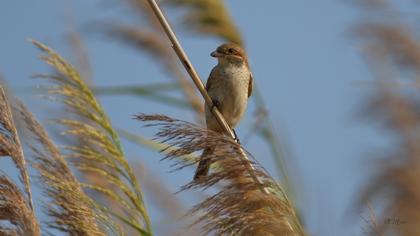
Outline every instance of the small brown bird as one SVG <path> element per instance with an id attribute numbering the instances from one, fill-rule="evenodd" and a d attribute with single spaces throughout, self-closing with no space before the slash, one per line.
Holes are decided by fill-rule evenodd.
<path id="1" fill-rule="evenodd" d="M 210 55 L 218 59 L 218 64 L 212 70 L 206 84 L 206 89 L 214 104 L 219 110 L 231 128 L 235 127 L 245 113 L 247 107 L 248 99 L 251 95 L 253 82 L 252 74 L 250 70 L 247 57 L 245 51 L 239 46 L 233 43 L 226 43 L 218 47 L 215 51 Z M 207 155 L 211 154 L 214 150 L 213 148 L 208 148 L 203 151 L 202 156 L 194 176 L 194 180 L 207 176 L 211 162 Z M 207 129 L 219 132 L 223 132 L 222 128 L 214 117 L 207 103 L 205 105 L 205 114 Z"/>

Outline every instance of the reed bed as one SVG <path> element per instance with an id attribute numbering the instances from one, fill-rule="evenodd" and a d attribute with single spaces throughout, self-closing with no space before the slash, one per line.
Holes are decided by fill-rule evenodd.
<path id="1" fill-rule="evenodd" d="M 112 22 L 99 23 L 100 33 L 151 56 L 172 80 L 168 83 L 159 83 L 131 88 L 124 87 L 96 88 L 92 79 L 92 71 L 81 37 L 75 33 L 68 36 L 79 70 L 51 48 L 35 40 L 29 40 L 41 53 L 40 59 L 50 66 L 51 72 L 34 76 L 50 84 L 43 97 L 58 103 L 63 115 L 53 119 L 51 127 L 61 130 L 60 137 L 48 134 L 49 127 L 44 127 L 24 104 L 7 96 L 0 86 L 0 156 L 12 159 L 20 178 L 16 180 L 0 172 L 0 235 L 139 235 L 147 236 L 158 235 L 159 228 L 177 224 L 177 220 L 190 222 L 189 227 L 164 230 L 167 235 L 280 235 L 300 236 L 309 234 L 302 216 L 306 209 L 298 209 L 294 198 L 299 187 L 293 184 L 296 174 L 290 178 L 288 161 L 283 153 L 262 95 L 257 89 L 255 101 L 256 108 L 263 115 L 255 117 L 249 135 L 260 135 L 270 148 L 280 180 L 273 178 L 257 160 L 245 147 L 233 139 L 232 131 L 216 108 L 212 110 L 226 133 L 217 133 L 203 128 L 203 98 L 210 105 L 210 99 L 194 67 L 158 6 L 182 13 L 180 25 L 200 36 L 217 38 L 244 46 L 246 42 L 222 0 L 162 0 L 157 6 L 154 0 L 127 0 L 123 1 L 141 20 L 136 24 Z M 365 20 L 356 26 L 354 32 L 361 44 L 366 60 L 377 80 L 374 84 L 375 92 L 368 98 L 362 114 L 380 124 L 380 128 L 389 132 L 396 140 L 380 161 L 374 161 L 376 174 L 359 194 L 358 209 L 367 209 L 369 215 L 365 221 L 368 235 L 416 235 L 420 230 L 420 184 L 419 107 L 420 49 L 417 32 L 406 24 L 392 2 L 368 0 L 360 3 L 375 15 L 373 22 Z M 146 177 L 146 167 L 128 162 L 120 136 L 162 154 L 162 159 L 170 162 L 174 175 L 198 164 L 202 150 L 212 149 L 213 153 L 206 156 L 212 163 L 209 176 L 182 184 L 177 193 L 188 193 L 201 199 L 188 210 L 177 194 L 173 193 L 152 173 Z M 163 114 L 148 115 L 146 110 L 133 110 L 134 119 L 155 132 L 154 138 L 147 138 L 142 134 L 119 129 L 109 119 L 97 96 L 105 94 L 133 94 L 181 109 L 188 108 L 195 118 L 195 122 L 176 119 Z M 158 222 L 152 217 L 144 196 L 147 189 L 166 216 L 166 221 Z M 33 185 L 42 190 L 42 201 L 34 201 L 31 189 Z M 34 211 L 41 208 L 45 216 L 38 216 Z M 182 96 L 175 97 L 169 92 L 179 92 Z M 36 174 L 30 177 L 29 168 Z"/>

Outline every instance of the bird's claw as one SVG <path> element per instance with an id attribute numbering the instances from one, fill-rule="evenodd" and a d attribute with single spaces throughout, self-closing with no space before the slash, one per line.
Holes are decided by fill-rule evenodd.
<path id="1" fill-rule="evenodd" d="M 219 110 L 220 108 L 221 103 L 217 100 L 213 100 L 212 103 L 213 101 L 212 107 L 212 111 L 216 106 Z"/>
<path id="2" fill-rule="evenodd" d="M 235 137 L 234 136 L 234 141 L 239 144 L 240 144 L 240 141 L 236 132 L 235 129 L 232 129 L 233 133 Z"/>

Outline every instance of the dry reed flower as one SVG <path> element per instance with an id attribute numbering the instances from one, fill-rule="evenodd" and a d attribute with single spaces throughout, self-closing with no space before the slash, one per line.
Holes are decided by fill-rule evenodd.
<path id="1" fill-rule="evenodd" d="M 88 57 L 88 54 L 81 36 L 77 31 L 71 30 L 66 35 L 66 39 L 71 49 L 72 54 L 75 59 L 76 63 L 75 67 L 79 74 L 81 78 L 86 84 L 90 86 L 93 82 L 91 77 L 92 71 Z M 102 176 L 91 171 L 87 171 L 79 170 L 79 179 L 81 179 L 89 184 L 99 186 L 106 189 L 110 189 L 114 191 L 117 191 L 112 184 L 108 183 Z M 61 136 L 62 139 L 66 141 L 65 143 L 71 146 L 81 148 L 89 149 L 89 144 L 87 144 L 82 140 L 77 140 L 77 137 L 69 138 L 66 136 Z M 95 192 L 91 191 L 86 194 L 94 199 L 100 198 L 101 204 L 106 205 L 113 209 L 113 202 L 108 202 Z M 77 160 L 82 162 L 86 165 L 95 165 L 95 163 L 90 160 L 84 159 Z M 73 30 L 74 26 L 73 23 L 69 20 L 68 28 Z M 74 117 L 82 123 L 86 120 L 82 117 Z M 69 116 L 71 116 L 71 112 L 69 112 Z"/>
<path id="2" fill-rule="evenodd" d="M 18 109 L 22 118 L 35 141 L 31 147 L 34 154 L 33 166 L 39 171 L 39 181 L 42 185 L 46 194 L 51 200 L 45 206 L 48 215 L 52 217 L 55 221 L 46 223 L 50 227 L 72 235 L 105 235 L 99 227 L 97 223 L 99 216 L 93 209 L 93 204 L 89 198 L 85 195 L 79 183 L 72 173 L 69 167 L 57 148 L 43 128 L 23 104 L 19 104 Z"/>
<path id="3" fill-rule="evenodd" d="M 34 214 L 27 201 L 18 187 L 14 184 L 12 180 L 3 175 L 0 175 L 0 235 L 11 236 L 25 235 L 38 236 L 40 235 L 40 231 L 38 223 Z M 10 224 L 2 224 L 6 222 Z"/>
<path id="4" fill-rule="evenodd" d="M 388 57 L 392 59 L 395 64 L 400 66 L 404 69 L 408 68 L 418 72 L 420 67 L 420 44 L 413 36 L 409 30 L 402 25 L 394 24 L 386 25 L 388 24 L 374 23 L 368 23 L 357 27 L 357 34 L 367 40 L 367 44 L 369 44 L 371 49 L 381 50 L 385 59 Z"/>
<path id="5" fill-rule="evenodd" d="M 383 209 L 376 222 L 377 231 L 385 235 L 389 233 L 397 235 L 405 235 L 409 236 L 418 234 L 420 227 L 416 222 L 420 222 L 420 166 L 420 137 L 418 133 L 420 126 L 420 100 L 418 94 L 418 86 L 420 75 L 420 45 L 414 33 L 410 31 L 408 26 L 398 21 L 400 15 L 389 1 L 383 1 L 387 3 L 386 8 L 375 8 L 383 21 L 372 23 L 365 23 L 358 27 L 357 34 L 363 38 L 364 51 L 375 75 L 378 79 L 377 90 L 364 110 L 365 115 L 375 119 L 375 124 L 379 123 L 395 137 L 395 145 L 389 150 L 385 160 L 375 162 L 375 170 L 379 170 L 377 174 L 366 187 L 361 196 L 360 205 L 369 202 L 379 202 Z M 408 86 L 397 86 L 401 84 L 403 76 L 410 82 Z M 391 21 L 388 17 L 391 13 L 394 17 Z"/>
<path id="6" fill-rule="evenodd" d="M 2 86 L 0 86 L 0 156 L 10 156 L 15 164 L 19 171 L 25 187 L 25 190 L 30 207 L 33 208 L 32 201 L 32 196 L 30 186 L 30 182 L 29 175 L 26 168 L 26 162 L 23 151 L 18 134 L 13 119 L 12 113 Z"/>
<path id="7" fill-rule="evenodd" d="M 133 26 L 120 25 L 111 26 L 106 32 L 110 37 L 113 37 L 131 45 L 135 48 L 140 49 L 140 50 L 148 53 L 165 64 L 168 62 L 167 57 L 168 56 L 167 43 L 162 42 L 160 35 L 155 32 L 150 32 L 145 30 L 139 29 Z"/>
<path id="8" fill-rule="evenodd" d="M 198 219 L 194 224 L 202 225 L 202 234 L 231 235 L 304 235 L 303 231 L 292 206 L 283 193 L 281 188 L 253 159 L 252 163 L 245 163 L 242 154 L 242 147 L 229 137 L 215 132 L 203 129 L 193 124 L 161 115 L 136 115 L 136 119 L 147 122 L 146 127 L 157 127 L 156 139 L 172 148 L 163 159 L 174 160 L 176 169 L 181 169 L 199 162 L 199 158 L 192 162 L 178 157 L 195 153 L 211 147 L 215 150 L 208 158 L 218 167 L 204 179 L 190 182 L 182 187 L 181 191 L 201 188 L 206 189 L 217 185 L 219 189 L 217 193 L 197 205 L 191 210 L 190 214 L 199 215 Z M 252 176 L 257 176 L 260 181 L 256 182 Z M 247 168 L 250 164 L 254 165 L 254 169 Z M 261 187 L 268 191 L 261 191 Z"/>
<path id="9" fill-rule="evenodd" d="M 371 203 L 368 201 L 366 204 L 368 208 L 368 218 L 361 216 L 361 217 L 364 221 L 366 225 L 366 227 L 362 227 L 363 231 L 366 235 L 377 236 L 383 236 L 383 227 L 380 227 L 378 220 L 373 207 Z"/>
<path id="10" fill-rule="evenodd" d="M 379 217 L 377 227 L 380 232 L 398 232 L 398 235 L 414 235 L 420 230 L 419 225 L 413 222 L 420 222 L 420 185 L 418 181 L 420 177 L 420 148 L 418 144 L 420 141 L 417 134 L 414 134 L 420 124 L 418 105 L 413 103 L 394 91 L 389 91 L 389 85 L 387 89 L 382 88 L 380 96 L 381 103 L 375 102 L 375 109 L 371 109 L 370 114 L 380 118 L 384 122 L 384 126 L 390 128 L 396 135 L 400 141 L 396 149 L 391 151 L 389 155 L 386 163 L 378 162 L 375 168 L 380 167 L 379 175 L 373 178 L 362 194 L 360 202 L 364 203 L 368 201 L 385 201 L 384 205 L 384 210 Z"/>
<path id="11" fill-rule="evenodd" d="M 188 26 L 189 29 L 194 29 L 194 31 L 219 37 L 230 42 L 233 42 L 242 45 L 242 38 L 237 28 L 234 24 L 231 18 L 229 13 L 226 8 L 223 0 L 166 0 L 161 4 L 164 4 L 181 7 L 190 8 L 191 10 L 187 11 L 184 17 L 184 24 Z"/>
<path id="12" fill-rule="evenodd" d="M 151 225 L 150 220 L 144 205 L 142 194 L 136 177 L 132 169 L 125 158 L 119 138 L 112 126 L 105 113 L 92 92 L 73 67 L 52 50 L 39 42 L 32 41 L 37 47 L 45 53 L 41 58 L 55 69 L 56 75 L 42 75 L 37 77 L 45 78 L 58 85 L 50 88 L 49 93 L 62 100 L 61 101 L 73 115 L 83 119 L 83 123 L 80 119 L 60 119 L 56 122 L 68 128 L 63 134 L 76 137 L 79 142 L 86 143 L 82 146 L 67 146 L 66 148 L 70 153 L 67 157 L 73 159 L 73 163 L 79 170 L 94 173 L 100 176 L 115 188 L 109 188 L 98 185 L 86 183 L 81 184 L 83 187 L 88 188 L 100 194 L 116 204 L 123 213 L 121 214 L 112 210 L 107 207 L 102 207 L 105 213 L 119 220 L 125 224 L 124 228 L 131 227 L 139 233 L 143 235 L 151 235 Z"/>

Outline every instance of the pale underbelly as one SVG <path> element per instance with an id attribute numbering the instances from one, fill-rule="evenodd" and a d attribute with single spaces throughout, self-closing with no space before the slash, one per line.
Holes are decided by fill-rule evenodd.
<path id="1" fill-rule="evenodd" d="M 224 87 L 219 87 L 217 91 L 209 91 L 209 95 L 213 100 L 217 100 L 220 104 L 219 109 L 228 124 L 231 128 L 235 127 L 243 116 L 246 110 L 248 99 L 247 93 L 248 91 L 248 84 L 244 84 L 242 81 L 234 85 L 228 82 Z M 207 127 L 212 130 L 221 131 L 221 129 L 217 121 L 214 117 L 207 105 L 206 106 L 206 119 Z"/>

